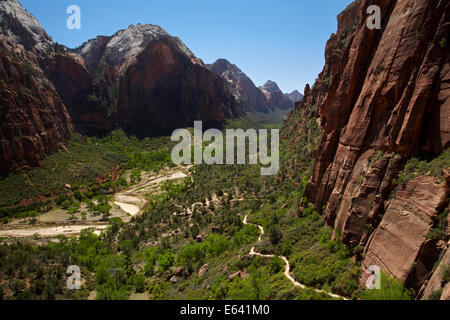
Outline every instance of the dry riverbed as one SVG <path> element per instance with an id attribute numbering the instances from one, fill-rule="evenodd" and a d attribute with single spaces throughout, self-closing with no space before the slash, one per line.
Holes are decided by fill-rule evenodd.
<path id="1" fill-rule="evenodd" d="M 99 234 L 106 229 L 108 225 L 102 219 L 102 215 L 94 214 L 90 213 L 86 204 L 82 203 L 78 212 L 70 216 L 67 210 L 61 209 L 56 209 L 32 219 L 14 219 L 9 223 L 0 227 L 0 237 L 7 238 L 30 238 L 34 237 L 45 238 L 54 238 L 61 235 L 68 236 L 76 236 L 86 229 L 93 229 L 95 234 Z M 190 176 L 190 166 L 182 166 L 164 170 L 156 174 L 153 173 L 143 172 L 141 176 L 141 181 L 125 190 L 115 194 L 109 203 L 112 207 L 109 218 L 121 218 L 124 222 L 128 222 L 134 217 L 142 213 L 145 209 L 147 205 L 149 196 L 161 192 L 161 185 L 167 181 L 178 180 L 186 178 Z"/>

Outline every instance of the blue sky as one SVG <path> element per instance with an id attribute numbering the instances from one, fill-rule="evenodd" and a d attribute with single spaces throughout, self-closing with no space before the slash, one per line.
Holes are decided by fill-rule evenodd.
<path id="1" fill-rule="evenodd" d="M 126 1 L 106 0 L 19 0 L 24 7 L 36 17 L 54 40 L 70 47 L 76 47 L 98 35 L 111 35 L 121 29 L 127 28 L 130 24 L 147 23 L 160 25 L 172 35 L 180 37 L 191 50 L 206 63 L 211 63 L 220 58 L 225 58 L 239 67 L 259 86 L 269 79 L 277 82 L 282 90 L 288 92 L 297 89 L 302 93 L 306 83 L 312 84 L 324 66 L 324 50 L 326 42 L 337 27 L 337 16 L 352 0 L 204 0 L 130 0 Z M 66 21 L 69 16 L 66 12 L 67 7 L 74 4 L 81 8 L 81 30 L 70 30 L 66 28 Z"/>

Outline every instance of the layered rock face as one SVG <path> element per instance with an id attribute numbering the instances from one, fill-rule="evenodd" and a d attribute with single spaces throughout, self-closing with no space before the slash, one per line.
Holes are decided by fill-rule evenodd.
<path id="1" fill-rule="evenodd" d="M 4 44 L 0 44 L 0 89 L 0 111 L 2 118 L 0 125 L 0 172 L 10 171 L 26 165 L 39 165 L 40 160 L 57 149 L 58 143 L 68 140 L 72 128 L 69 115 L 62 101 L 53 86 L 39 70 L 37 66 L 28 60 L 20 60 L 15 57 Z"/>
<path id="2" fill-rule="evenodd" d="M 450 5 L 447 1 L 411 0 L 387 1 L 356 1 L 338 16 L 338 32 L 331 37 L 326 46 L 326 65 L 313 89 L 309 91 L 301 105 L 315 104 L 323 132 L 319 147 L 315 154 L 315 162 L 312 177 L 304 193 L 321 211 L 324 206 L 326 221 L 342 236 L 342 240 L 353 248 L 363 248 L 366 255 L 363 265 L 377 264 L 385 271 L 405 281 L 413 287 L 418 287 L 428 277 L 442 247 L 426 239 L 426 234 L 432 227 L 448 195 L 448 185 L 431 177 L 421 177 L 399 186 L 395 197 L 390 203 L 389 196 L 395 189 L 394 180 L 408 159 L 419 152 L 426 152 L 431 155 L 440 155 L 449 145 L 450 114 L 449 85 L 450 77 L 448 35 L 450 31 Z M 382 25 L 380 30 L 367 28 L 367 7 L 375 4 L 381 8 Z"/>
<path id="3" fill-rule="evenodd" d="M 257 88 L 251 79 L 235 65 L 224 59 L 220 59 L 212 64 L 207 66 L 212 72 L 220 76 L 225 82 L 227 88 L 237 100 L 242 111 L 253 111 L 266 113 L 270 111 L 273 106 L 269 104 L 268 100 L 259 88 Z"/>
<path id="4" fill-rule="evenodd" d="M 433 294 L 438 293 L 439 296 L 434 297 L 434 299 L 446 300 L 450 300 L 450 283 L 445 284 L 443 277 L 445 273 L 448 269 L 450 265 L 450 251 L 448 247 L 441 261 L 430 279 L 423 288 L 422 299 L 427 300 L 432 298 Z"/>
<path id="5" fill-rule="evenodd" d="M 36 165 L 48 154 L 55 151 L 59 145 L 69 138 L 72 128 L 70 117 L 64 104 L 53 85 L 45 76 L 41 67 L 47 63 L 53 47 L 52 41 L 34 18 L 24 10 L 16 0 L 0 1 L 0 113 L 2 117 L 0 124 L 0 172 L 2 173 L 25 166 Z"/>
<path id="6" fill-rule="evenodd" d="M 83 57 L 85 61 L 87 67 L 89 71 L 93 74 L 95 74 L 98 65 L 106 49 L 107 45 L 111 39 L 111 37 L 105 36 L 98 36 L 94 39 L 90 40 L 79 48 L 74 51 Z"/>
<path id="7" fill-rule="evenodd" d="M 292 109 L 294 105 L 293 101 L 289 97 L 284 94 L 275 82 L 268 80 L 264 85 L 260 87 L 260 89 L 266 97 L 269 105 L 272 109 L 276 108 L 285 109 Z"/>
<path id="8" fill-rule="evenodd" d="M 435 177 L 421 176 L 399 187 L 394 198 L 389 204 L 380 224 L 369 241 L 363 262 L 363 269 L 373 265 L 381 266 L 392 275 L 408 284 L 409 286 L 419 288 L 423 282 L 433 270 L 434 263 L 438 260 L 441 248 L 437 247 L 436 239 L 426 239 L 432 227 L 437 213 L 441 211 L 448 195 L 448 188 L 446 183 Z"/>

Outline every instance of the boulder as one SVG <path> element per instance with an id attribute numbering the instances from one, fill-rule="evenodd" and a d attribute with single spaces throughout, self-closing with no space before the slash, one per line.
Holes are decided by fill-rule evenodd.
<path id="1" fill-rule="evenodd" d="M 199 269 L 198 274 L 199 277 L 203 277 L 208 270 L 208 268 L 209 264 L 205 264 Z"/>

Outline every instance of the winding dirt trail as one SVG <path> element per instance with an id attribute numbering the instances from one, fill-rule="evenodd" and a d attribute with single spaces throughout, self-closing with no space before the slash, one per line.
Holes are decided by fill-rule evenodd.
<path id="1" fill-rule="evenodd" d="M 279 257 L 284 260 L 285 264 L 285 269 L 284 274 L 289 281 L 296 287 L 299 287 L 303 289 L 309 288 L 304 285 L 296 281 L 293 277 L 290 270 L 290 265 L 289 260 L 284 256 Z M 258 239 L 258 243 L 262 243 L 262 238 L 264 234 L 264 229 L 262 226 L 255 224 L 247 222 L 248 215 L 246 215 L 243 221 L 244 225 L 253 225 L 258 227 L 260 231 L 260 235 Z M 276 255 L 266 255 L 256 252 L 255 247 L 252 247 L 249 254 L 251 256 L 258 256 L 266 258 L 274 258 Z M 342 296 L 338 295 L 322 290 L 311 288 L 318 293 L 324 293 L 334 298 L 338 299 L 349 300 Z"/>

